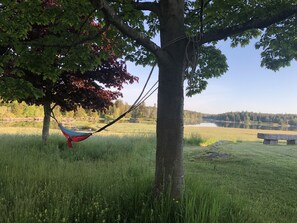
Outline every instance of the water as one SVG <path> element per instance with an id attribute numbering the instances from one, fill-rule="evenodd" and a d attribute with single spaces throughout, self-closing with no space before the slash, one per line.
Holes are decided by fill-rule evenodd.
<path id="1" fill-rule="evenodd" d="M 219 127 L 216 123 L 204 122 L 206 123 L 203 122 L 198 124 L 193 124 L 187 125 L 185 126 L 192 127 Z"/>
<path id="2" fill-rule="evenodd" d="M 263 124 L 265 125 L 255 124 L 236 123 L 218 122 L 201 122 L 203 123 L 192 125 L 188 125 L 186 126 L 197 127 L 215 127 L 234 128 L 255 129 L 266 130 L 273 130 L 292 131 L 297 131 L 297 126 L 283 126 L 279 125 L 277 126 L 267 123 Z"/>
<path id="3" fill-rule="evenodd" d="M 249 125 L 242 123 L 236 123 L 216 122 L 202 122 L 198 124 L 187 124 L 184 126 L 195 127 L 212 127 L 237 128 L 253 129 L 268 130 L 274 130 L 293 131 L 297 131 L 297 126 L 277 126 L 270 124 L 265 123 L 265 125 L 253 124 L 249 124 Z M 40 121 L 9 121 L 11 122 L 4 121 L 0 121 L 0 128 L 7 127 L 31 127 L 42 128 L 42 124 L 44 124 Z M 56 123 L 52 121 L 51 126 L 52 127 L 56 127 Z M 86 121 L 86 125 L 88 124 Z M 89 122 L 92 123 L 94 122 Z"/>

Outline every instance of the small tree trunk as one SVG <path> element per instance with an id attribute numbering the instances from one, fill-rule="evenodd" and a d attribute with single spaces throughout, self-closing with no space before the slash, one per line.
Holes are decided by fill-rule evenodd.
<path id="1" fill-rule="evenodd" d="M 49 134 L 50 123 L 50 119 L 51 109 L 50 104 L 49 102 L 45 102 L 43 106 L 44 110 L 43 128 L 42 131 L 42 140 L 43 144 L 46 144 Z"/>

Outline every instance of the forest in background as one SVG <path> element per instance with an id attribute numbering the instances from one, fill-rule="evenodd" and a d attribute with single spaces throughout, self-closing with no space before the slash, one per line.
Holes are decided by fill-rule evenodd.
<path id="1" fill-rule="evenodd" d="M 91 110 L 86 110 L 80 107 L 75 111 L 65 112 L 61 111 L 58 106 L 55 107 L 54 112 L 55 116 L 59 117 L 79 119 L 93 119 L 110 120 L 116 118 L 125 112 L 130 108 L 129 104 L 121 100 L 117 100 L 109 109 L 104 112 L 93 111 Z M 23 102 L 19 103 L 16 101 L 10 103 L 0 102 L 0 119 L 5 120 L 26 119 L 43 120 L 43 106 L 29 105 Z M 144 102 L 138 107 L 126 115 L 125 118 L 132 122 L 135 122 L 144 120 L 149 121 L 155 121 L 157 114 L 157 106 L 146 106 Z M 202 114 L 198 112 L 185 110 L 184 114 L 185 122 L 188 124 L 195 124 L 202 121 Z"/>
<path id="2" fill-rule="evenodd" d="M 184 114 L 185 124 L 196 124 L 203 121 L 210 122 L 230 122 L 250 124 L 263 124 L 267 123 L 271 124 L 284 125 L 297 126 L 297 114 L 278 114 L 260 113 L 241 111 L 243 112 L 230 112 L 219 114 L 204 114 L 194 111 L 185 110 Z M 58 117 L 73 119 L 96 119 L 107 120 L 115 119 L 129 109 L 130 105 L 122 100 L 117 100 L 109 109 L 104 112 L 101 112 L 86 110 L 80 107 L 76 111 L 62 112 L 58 106 L 54 110 L 55 116 Z M 43 120 L 43 106 L 29 105 L 23 102 L 21 103 L 14 101 L 10 103 L 0 102 L 0 119 L 3 120 L 26 119 Z M 139 107 L 126 115 L 124 119 L 131 121 L 155 121 L 157 113 L 157 106 L 147 106 L 143 102 Z"/>
<path id="3" fill-rule="evenodd" d="M 297 115 L 295 114 L 275 114 L 261 113 L 247 112 L 241 111 L 243 112 L 229 112 L 221 114 L 211 115 L 203 115 L 203 119 L 209 121 L 233 122 L 239 123 L 252 124 L 260 124 L 267 123 L 271 124 L 284 125 L 297 126 Z"/>

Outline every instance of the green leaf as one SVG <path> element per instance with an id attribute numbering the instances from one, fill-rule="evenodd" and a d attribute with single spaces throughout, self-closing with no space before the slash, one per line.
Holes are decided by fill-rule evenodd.
<path id="1" fill-rule="evenodd" d="M 198 48 L 196 54 L 197 61 L 191 61 L 198 66 L 189 66 L 186 71 L 185 76 L 187 83 L 186 92 L 187 90 L 186 96 L 193 96 L 194 94 L 201 93 L 207 86 L 207 80 L 211 78 L 219 77 L 225 73 L 228 69 L 227 61 L 226 56 L 222 54 L 220 50 L 215 48 L 215 46 L 203 46 Z"/>

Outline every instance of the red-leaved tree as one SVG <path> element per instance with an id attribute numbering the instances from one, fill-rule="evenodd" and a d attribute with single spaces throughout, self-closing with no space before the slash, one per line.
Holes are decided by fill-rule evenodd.
<path id="1" fill-rule="evenodd" d="M 46 142 L 49 134 L 51 108 L 52 104 L 60 106 L 61 110 L 68 111 L 75 110 L 79 107 L 96 111 L 104 111 L 113 104 L 113 101 L 122 96 L 120 91 L 124 84 L 131 84 L 138 79 L 129 73 L 128 74 L 125 62 L 117 58 L 112 47 L 117 45 L 106 37 L 105 33 L 108 32 L 108 25 L 102 27 L 99 22 L 89 14 L 84 13 L 74 16 L 76 20 L 77 24 L 68 17 L 67 20 L 59 18 L 59 13 L 63 13 L 63 8 L 53 0 L 51 1 L 44 1 L 35 6 L 43 16 L 48 13 L 49 18 L 41 21 L 37 19 L 30 22 L 18 36 L 17 30 L 13 30 L 4 34 L 8 38 L 3 38 L 4 41 L 0 42 L 0 52 L 1 56 L 0 63 L 1 66 L 0 97 L 6 101 L 18 100 L 19 102 L 24 101 L 31 105 L 44 105 L 44 118 L 42 136 L 43 142 Z M 23 7 L 28 7 L 24 1 L 18 1 L 13 9 L 16 12 L 11 15 L 17 20 L 22 12 L 24 17 L 26 14 Z M 0 30 L 6 30 L 5 24 L 0 26 Z"/>

